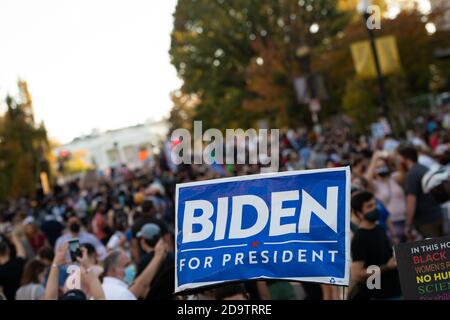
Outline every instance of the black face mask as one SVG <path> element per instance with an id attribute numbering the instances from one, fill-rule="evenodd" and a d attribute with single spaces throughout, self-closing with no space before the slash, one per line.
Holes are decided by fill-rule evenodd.
<path id="1" fill-rule="evenodd" d="M 375 222 L 379 219 L 380 213 L 378 209 L 375 209 L 369 212 L 364 215 L 364 219 L 370 222 Z"/>
<path id="2" fill-rule="evenodd" d="M 385 166 L 378 168 L 376 171 L 377 175 L 379 175 L 381 177 L 388 177 L 390 174 L 391 173 L 388 167 L 386 166 Z"/>
<path id="3" fill-rule="evenodd" d="M 69 230 L 74 233 L 78 233 L 79 232 L 81 227 L 79 223 L 72 223 L 71 225 L 70 223 Z"/>

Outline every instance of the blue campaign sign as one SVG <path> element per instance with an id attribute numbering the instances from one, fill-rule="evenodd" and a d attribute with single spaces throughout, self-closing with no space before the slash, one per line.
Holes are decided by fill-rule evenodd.
<path id="1" fill-rule="evenodd" d="M 307 281 L 348 286 L 350 253 L 349 243 L 350 221 L 350 167 L 338 168 L 253 175 L 181 184 L 177 185 L 176 194 L 176 277 L 175 292 L 232 281 L 256 279 L 281 279 L 299 281 Z"/>

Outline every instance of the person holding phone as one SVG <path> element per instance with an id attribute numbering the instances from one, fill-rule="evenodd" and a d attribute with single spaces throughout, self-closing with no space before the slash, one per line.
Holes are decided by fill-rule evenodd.
<path id="1" fill-rule="evenodd" d="M 103 268 L 99 262 L 98 257 L 98 255 L 95 249 L 92 245 L 88 243 L 83 243 L 85 244 L 81 244 L 81 248 L 85 248 L 87 250 L 87 254 L 91 264 L 90 270 L 95 273 L 99 278 L 103 273 Z"/>
<path id="2" fill-rule="evenodd" d="M 77 245 L 76 241 L 72 241 L 72 243 L 65 242 L 58 250 L 50 267 L 50 271 L 45 290 L 45 300 L 56 300 L 59 298 L 62 300 L 85 300 L 89 299 L 96 300 L 105 300 L 105 295 L 97 274 L 91 271 L 92 263 L 88 256 L 87 248 L 80 248 L 79 244 Z M 75 259 L 80 268 L 80 281 L 81 287 L 68 290 L 66 287 L 63 296 L 59 297 L 59 287 L 58 283 L 60 267 L 67 264 L 67 251 L 72 250 L 71 257 Z"/>
<path id="3" fill-rule="evenodd" d="M 78 258 L 82 256 L 79 240 L 76 238 L 68 241 L 69 245 L 69 251 L 71 259 L 72 262 L 76 262 Z"/>
<path id="4" fill-rule="evenodd" d="M 76 214 L 73 213 L 67 217 L 67 227 L 68 231 L 63 235 L 57 239 L 55 246 L 55 253 L 61 248 L 64 243 L 73 239 L 78 239 L 81 244 L 88 243 L 92 244 L 95 248 L 99 256 L 99 259 L 102 260 L 106 255 L 106 249 L 104 245 L 92 234 L 82 229 L 82 226 L 80 220 Z"/>

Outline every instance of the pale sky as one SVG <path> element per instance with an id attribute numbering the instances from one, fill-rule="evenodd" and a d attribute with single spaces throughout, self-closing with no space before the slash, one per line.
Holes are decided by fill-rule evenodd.
<path id="1" fill-rule="evenodd" d="M 169 95 L 171 91 L 179 88 L 181 83 L 169 58 L 170 37 L 176 0 L 0 0 L 0 97 L 3 101 L 7 92 L 15 93 L 18 76 L 27 81 L 33 98 L 36 120 L 44 120 L 50 137 L 66 143 L 80 134 L 90 133 L 93 128 L 104 130 L 138 124 L 150 118 L 158 120 L 167 115 L 172 106 Z"/>
<path id="2" fill-rule="evenodd" d="M 94 128 L 102 130 L 113 129 L 137 124 L 149 119 L 157 120 L 167 116 L 172 106 L 169 95 L 171 91 L 179 88 L 181 84 L 169 59 L 170 36 L 176 0 L 0 0 L 0 97 L 3 101 L 7 92 L 15 93 L 17 78 L 21 78 L 27 81 L 33 98 L 36 120 L 44 120 L 50 137 L 62 142 L 68 142 L 76 136 L 90 133 Z M 418 0 L 423 5 L 427 8 L 428 0 Z M 394 3 L 402 0 L 389 0 Z"/>

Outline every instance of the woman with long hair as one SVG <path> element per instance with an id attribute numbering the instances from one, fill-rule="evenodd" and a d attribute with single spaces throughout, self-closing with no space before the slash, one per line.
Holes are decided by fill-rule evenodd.
<path id="1" fill-rule="evenodd" d="M 21 286 L 16 293 L 16 300 L 39 300 L 43 299 L 45 290 L 44 284 L 47 270 L 47 266 L 43 262 L 39 260 L 30 260 L 25 266 L 24 271 L 22 275 Z"/>

